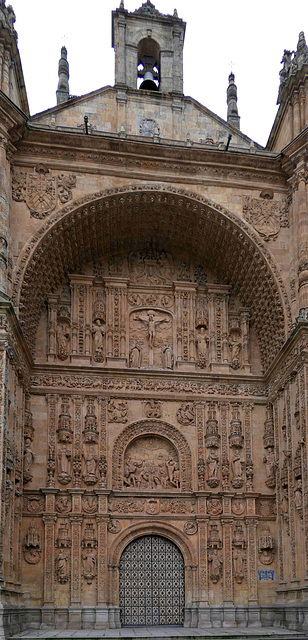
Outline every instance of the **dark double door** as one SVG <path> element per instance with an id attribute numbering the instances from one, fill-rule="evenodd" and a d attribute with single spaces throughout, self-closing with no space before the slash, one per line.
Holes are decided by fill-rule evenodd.
<path id="1" fill-rule="evenodd" d="M 122 554 L 119 567 L 119 602 L 121 613 L 121 622 L 123 626 L 183 625 L 185 590 L 184 567 L 183 556 L 175 544 L 166 538 L 159 536 L 143 536 L 133 541 L 127 546 Z"/>

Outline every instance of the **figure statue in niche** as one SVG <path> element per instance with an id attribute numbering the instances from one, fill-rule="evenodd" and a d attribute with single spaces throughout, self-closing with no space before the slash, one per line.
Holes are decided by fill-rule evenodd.
<path id="1" fill-rule="evenodd" d="M 218 554 L 217 549 L 213 549 L 209 554 L 209 558 L 208 559 L 211 564 L 210 575 L 210 579 L 211 579 L 213 583 L 217 583 L 219 581 L 221 573 L 222 564 L 222 560 Z"/>
<path id="2" fill-rule="evenodd" d="M 55 561 L 55 568 L 57 580 L 62 584 L 64 584 L 68 582 L 69 576 L 69 558 L 67 552 L 63 550 L 61 550 Z"/>
<path id="3" fill-rule="evenodd" d="M 244 557 L 243 552 L 241 549 L 235 548 L 233 552 L 234 577 L 237 583 L 240 584 L 244 578 Z"/>
<path id="4" fill-rule="evenodd" d="M 25 442 L 23 460 L 23 480 L 24 484 L 25 484 L 32 481 L 33 475 L 31 472 L 32 466 L 34 462 L 35 456 L 31 448 L 31 439 L 29 438 L 25 438 Z"/>
<path id="5" fill-rule="evenodd" d="M 70 331 L 68 323 L 64 321 L 59 321 L 57 325 L 57 355 L 60 360 L 64 360 L 68 358 L 69 353 Z"/>
<path id="6" fill-rule="evenodd" d="M 59 473 L 58 475 L 58 479 L 61 484 L 68 484 L 71 480 L 71 466 L 70 462 L 71 458 L 71 453 L 70 449 L 66 448 L 61 448 L 58 452 L 58 469 Z"/>
<path id="7" fill-rule="evenodd" d="M 96 474 L 97 468 L 98 457 L 94 447 L 89 447 L 89 450 L 84 450 L 83 454 L 84 462 L 84 469 L 82 475 L 83 479 L 86 484 L 95 484 L 97 481 L 97 472 Z"/>
<path id="8" fill-rule="evenodd" d="M 41 548 L 40 535 L 37 529 L 34 521 L 31 521 L 25 536 L 23 548 L 25 561 L 31 564 L 36 564 L 40 561 L 41 555 Z"/>
<path id="9" fill-rule="evenodd" d="M 209 453 L 208 457 L 206 461 L 208 466 L 208 478 L 207 482 L 209 486 L 213 488 L 217 486 L 219 483 L 218 475 L 219 465 L 219 458 L 218 453 L 215 452 L 215 449 L 209 451 Z"/>
<path id="10" fill-rule="evenodd" d="M 131 368 L 137 368 L 139 369 L 141 365 L 141 351 L 139 346 L 137 342 L 135 341 L 132 346 L 130 351 L 129 358 L 129 363 Z"/>
<path id="11" fill-rule="evenodd" d="M 208 357 L 208 353 L 209 339 L 207 331 L 207 321 L 204 316 L 201 319 L 197 320 L 196 325 L 197 332 L 196 339 L 197 359 L 197 363 L 200 368 L 204 368 L 207 366 L 209 358 Z"/>
<path id="12" fill-rule="evenodd" d="M 92 580 L 95 578 L 96 574 L 96 564 L 97 566 L 96 556 L 94 552 L 90 550 L 85 550 L 82 556 L 83 572 L 83 574 L 88 584 L 91 584 Z"/>
<path id="13" fill-rule="evenodd" d="M 276 469 L 275 456 L 273 447 L 268 447 L 267 451 L 267 455 L 264 456 L 263 460 L 265 464 L 266 468 L 266 474 L 267 478 L 265 482 L 268 487 L 273 488 L 274 488 L 276 484 L 275 475 Z"/>
<path id="14" fill-rule="evenodd" d="M 242 486 L 243 484 L 243 470 L 244 460 L 241 458 L 239 450 L 235 450 L 232 462 L 232 470 L 233 474 L 232 485 L 233 487 L 238 488 Z"/>
<path id="15" fill-rule="evenodd" d="M 241 367 L 241 352 L 242 346 L 240 341 L 233 335 L 233 339 L 229 342 L 229 346 L 231 354 L 231 367 L 235 370 L 240 369 Z"/>
<path id="16" fill-rule="evenodd" d="M 295 487 L 294 494 L 294 501 L 295 507 L 297 510 L 301 510 L 302 508 L 302 483 L 301 478 L 298 478 L 297 481 L 297 486 Z"/>
<path id="17" fill-rule="evenodd" d="M 173 369 L 173 363 L 174 359 L 173 355 L 173 351 L 171 347 L 167 342 L 163 347 L 162 349 L 163 363 L 163 367 L 166 369 Z"/>
<path id="18" fill-rule="evenodd" d="M 93 346 L 94 362 L 103 362 L 104 358 L 104 339 L 105 333 L 103 327 L 102 320 L 98 318 L 94 321 L 92 330 L 93 342 Z"/>

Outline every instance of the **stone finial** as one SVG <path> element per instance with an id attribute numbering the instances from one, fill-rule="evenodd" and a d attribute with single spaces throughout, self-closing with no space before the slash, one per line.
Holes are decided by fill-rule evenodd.
<path id="1" fill-rule="evenodd" d="M 239 130 L 240 130 L 240 118 L 238 113 L 237 100 L 237 87 L 234 82 L 235 77 L 232 71 L 229 76 L 229 83 L 227 91 L 227 103 L 228 107 L 227 114 L 227 121 Z"/>
<path id="2" fill-rule="evenodd" d="M 120 10 L 124 10 L 125 6 L 124 8 L 124 0 L 121 0 L 119 8 Z"/>
<path id="3" fill-rule="evenodd" d="M 69 65 L 67 59 L 67 50 L 65 46 L 62 46 L 61 51 L 61 57 L 59 61 L 58 74 L 59 78 L 58 85 L 56 93 L 57 97 L 57 104 L 61 104 L 69 99 Z"/>

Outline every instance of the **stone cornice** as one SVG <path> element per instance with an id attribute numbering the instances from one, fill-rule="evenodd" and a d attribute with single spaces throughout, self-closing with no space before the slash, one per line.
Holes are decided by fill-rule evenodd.
<path id="1" fill-rule="evenodd" d="M 207 178 L 225 182 L 226 178 L 240 183 L 253 181 L 271 184 L 283 189 L 286 185 L 285 177 L 281 169 L 281 159 L 279 155 L 259 151 L 254 154 L 241 150 L 226 151 L 212 148 L 188 147 L 177 141 L 161 141 L 159 144 L 135 137 L 123 139 L 116 134 L 95 134 L 87 136 L 83 133 L 72 130 L 55 130 L 35 127 L 35 129 L 30 127 L 30 131 L 24 132 L 23 139 L 18 142 L 14 161 L 16 165 L 25 166 L 43 158 L 51 166 L 59 168 L 68 167 L 73 170 L 81 163 L 83 171 L 99 173 L 105 172 L 107 167 L 111 167 L 115 170 L 134 171 L 142 173 L 146 170 L 156 172 L 170 172 L 173 178 L 191 175 L 198 179 Z"/>

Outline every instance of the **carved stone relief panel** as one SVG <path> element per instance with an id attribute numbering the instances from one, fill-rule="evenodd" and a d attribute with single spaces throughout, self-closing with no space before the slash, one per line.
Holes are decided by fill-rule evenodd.
<path id="1" fill-rule="evenodd" d="M 127 448 L 124 459 L 124 471 L 123 486 L 141 489 L 158 490 L 173 490 L 180 488 L 180 482 L 179 461 L 177 452 L 174 446 L 167 440 L 163 438 L 152 436 L 143 436 L 133 441 Z"/>
<path id="2" fill-rule="evenodd" d="M 37 164 L 33 173 L 16 170 L 13 174 L 12 183 L 12 196 L 14 201 L 21 202 L 26 202 L 32 216 L 39 219 L 42 219 L 54 210 L 58 203 L 64 204 L 72 199 L 72 190 L 76 185 L 76 176 L 73 174 L 63 174 L 53 175 L 46 165 L 42 164 Z"/>
<path id="3" fill-rule="evenodd" d="M 137 368 L 141 367 L 150 367 L 172 369 L 174 360 L 173 351 L 173 320 L 171 314 L 162 310 L 152 309 L 141 309 L 130 314 L 130 349 L 131 359 Z M 139 350 L 140 355 L 132 353 L 134 348 Z"/>

